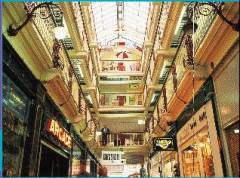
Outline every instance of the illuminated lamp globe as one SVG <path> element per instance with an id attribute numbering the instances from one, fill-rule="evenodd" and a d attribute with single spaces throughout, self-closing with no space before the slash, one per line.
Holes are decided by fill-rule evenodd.
<path id="1" fill-rule="evenodd" d="M 64 39 L 67 35 L 67 32 L 64 26 L 57 26 L 59 27 L 55 27 L 54 30 L 55 38 L 59 40 L 60 40 Z"/>

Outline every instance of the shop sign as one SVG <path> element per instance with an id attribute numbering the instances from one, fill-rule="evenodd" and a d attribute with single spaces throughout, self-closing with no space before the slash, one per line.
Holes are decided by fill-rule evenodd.
<path id="1" fill-rule="evenodd" d="M 123 153 L 124 152 L 118 151 L 102 151 L 102 163 L 105 164 L 109 164 L 107 163 L 112 164 L 121 164 L 122 159 L 121 156 Z"/>
<path id="2" fill-rule="evenodd" d="M 157 138 L 153 138 L 153 150 L 156 151 L 176 151 L 176 140 L 172 137 L 155 137 Z"/>
<path id="3" fill-rule="evenodd" d="M 178 133 L 178 142 L 180 145 L 193 136 L 193 134 L 202 129 L 207 123 L 207 118 L 208 120 L 207 113 L 202 107 L 190 120 L 186 123 Z M 193 131 L 194 129 L 194 133 Z"/>
<path id="4" fill-rule="evenodd" d="M 69 147 L 67 148 L 71 148 L 71 146 L 72 141 L 71 137 L 59 123 L 59 122 L 56 121 L 51 119 L 48 119 L 47 121 L 46 128 L 45 128 L 47 132 L 51 133 L 56 139 L 60 141 L 63 145 Z"/>

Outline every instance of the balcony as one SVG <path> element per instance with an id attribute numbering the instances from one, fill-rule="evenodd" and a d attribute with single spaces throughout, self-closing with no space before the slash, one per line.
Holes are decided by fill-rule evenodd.
<path id="1" fill-rule="evenodd" d="M 142 133 L 122 133 L 114 134 L 112 133 L 108 135 L 107 147 L 132 147 L 143 146 L 145 143 L 144 138 L 144 134 Z M 99 146 L 102 146 L 102 137 L 101 135 L 97 137 L 98 142 Z"/>
<path id="2" fill-rule="evenodd" d="M 100 106 L 117 107 L 134 106 L 142 106 L 143 104 L 143 95 L 141 94 L 102 94 L 98 95 L 100 96 L 99 100 Z"/>
<path id="3" fill-rule="evenodd" d="M 140 61 L 103 61 L 101 62 L 102 66 L 102 72 L 110 72 L 108 73 L 115 72 L 120 72 L 118 73 L 127 72 L 140 72 L 141 68 L 141 64 Z"/>

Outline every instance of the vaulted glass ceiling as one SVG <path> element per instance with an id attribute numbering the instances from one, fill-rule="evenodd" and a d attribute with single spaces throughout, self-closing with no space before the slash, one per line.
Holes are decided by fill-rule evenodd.
<path id="1" fill-rule="evenodd" d="M 144 41 L 149 9 L 149 2 L 109 2 L 92 2 L 92 10 L 94 18 L 96 32 L 97 36 L 97 40 L 99 44 L 102 48 L 109 46 L 115 42 L 119 39 L 123 41 L 130 42 L 137 46 L 142 47 Z"/>

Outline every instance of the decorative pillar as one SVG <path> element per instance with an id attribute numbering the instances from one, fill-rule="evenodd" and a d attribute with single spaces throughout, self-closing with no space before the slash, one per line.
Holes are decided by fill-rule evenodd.
<path id="1" fill-rule="evenodd" d="M 44 111 L 44 106 L 46 94 L 46 90 L 42 85 L 40 82 L 37 87 L 36 98 L 36 99 L 32 104 L 32 111 L 31 113 L 33 122 L 31 124 L 30 140 L 30 144 L 28 152 L 29 156 L 28 172 L 28 176 L 37 176 L 38 166 L 38 159 L 40 159 L 39 155 L 39 151 L 41 132 L 41 124 L 42 120 Z"/>
<path id="2" fill-rule="evenodd" d="M 97 74 L 102 68 L 102 66 L 101 62 L 98 62 L 99 56 L 98 51 L 97 53 L 98 46 L 97 42 L 91 42 L 89 45 L 92 56 L 92 60 L 94 65 L 96 69 Z"/>
<path id="3" fill-rule="evenodd" d="M 142 63 L 141 68 L 142 66 L 141 71 L 143 68 L 144 73 L 145 71 L 145 70 L 149 69 L 145 67 L 149 66 L 148 65 L 151 59 L 149 59 L 150 53 L 151 53 L 151 49 L 153 45 L 154 44 L 150 41 L 146 41 L 144 45 L 144 51 L 143 53 L 144 57 L 142 58 Z M 143 63 L 143 61 L 144 61 L 146 62 Z"/>

